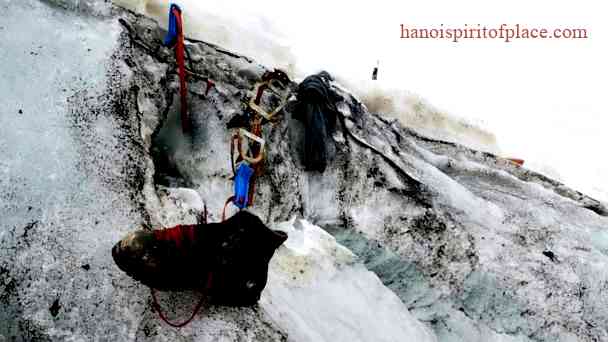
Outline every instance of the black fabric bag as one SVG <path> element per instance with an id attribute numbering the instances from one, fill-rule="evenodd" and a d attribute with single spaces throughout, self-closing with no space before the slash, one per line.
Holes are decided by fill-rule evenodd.
<path id="1" fill-rule="evenodd" d="M 329 82 L 332 78 L 327 72 L 322 72 L 318 74 L 309 76 L 298 86 L 297 93 L 298 102 L 295 109 L 294 117 L 305 124 L 305 143 L 303 162 L 306 170 L 324 172 L 327 166 L 328 160 L 328 144 L 332 141 L 331 136 L 335 128 L 336 116 L 337 110 L 335 105 L 336 101 L 336 96 L 331 89 Z"/>
<path id="2" fill-rule="evenodd" d="M 204 291 L 212 304 L 235 306 L 247 306 L 255 304 L 259 299 L 267 281 L 268 264 L 275 251 L 287 238 L 287 233 L 269 229 L 258 217 L 246 211 L 241 211 L 222 223 L 181 226 L 166 229 L 150 231 L 138 231 L 130 234 L 114 246 L 112 253 L 118 267 L 133 278 L 154 289 L 175 291 L 192 289 Z"/>

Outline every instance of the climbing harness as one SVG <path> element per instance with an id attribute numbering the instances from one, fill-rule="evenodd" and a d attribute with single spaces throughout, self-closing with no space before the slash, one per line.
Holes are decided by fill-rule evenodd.
<path id="1" fill-rule="evenodd" d="M 190 124 L 187 112 L 187 91 L 186 84 L 185 51 L 183 27 L 182 12 L 180 7 L 175 4 L 171 4 L 169 12 L 169 29 L 164 42 L 165 46 L 175 47 L 175 56 L 178 67 L 178 73 L 180 85 L 180 109 L 182 128 L 185 133 L 190 131 Z"/>
<path id="2" fill-rule="evenodd" d="M 279 106 L 270 112 L 268 112 L 260 106 L 261 99 L 265 90 L 270 90 L 277 94 L 281 92 L 274 85 L 278 83 L 281 87 L 285 87 L 289 85 L 290 81 L 289 77 L 282 70 L 275 69 L 274 71 L 265 73 L 262 77 L 260 82 L 256 83 L 254 87 L 254 92 L 256 96 L 251 98 L 248 104 L 249 109 L 270 122 L 272 122 L 274 116 L 282 110 L 292 96 L 292 92 L 288 91 L 286 95 L 282 99 Z"/>

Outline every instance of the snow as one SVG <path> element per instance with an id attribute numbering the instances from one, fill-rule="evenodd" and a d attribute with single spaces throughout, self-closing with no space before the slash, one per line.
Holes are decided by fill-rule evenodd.
<path id="1" fill-rule="evenodd" d="M 181 224 L 195 224 L 200 223 L 200 219 L 204 216 L 204 208 L 205 204 L 197 192 L 191 189 L 185 188 L 170 188 L 161 187 L 156 191 L 159 195 L 160 205 L 163 210 L 158 213 L 160 218 L 159 222 L 162 227 L 172 227 Z"/>
<path id="2" fill-rule="evenodd" d="M 261 299 L 261 305 L 267 314 L 288 332 L 290 341 L 342 341 L 346 342 L 387 341 L 414 341 L 423 342 L 437 341 L 433 333 L 411 315 L 406 307 L 394 293 L 384 286 L 377 276 L 355 261 L 355 256 L 347 249 L 337 243 L 334 238 L 322 229 L 303 220 L 294 219 L 290 221 L 278 224 L 274 228 L 287 232 L 289 237 L 284 246 L 279 249 L 271 262 L 268 285 Z"/>

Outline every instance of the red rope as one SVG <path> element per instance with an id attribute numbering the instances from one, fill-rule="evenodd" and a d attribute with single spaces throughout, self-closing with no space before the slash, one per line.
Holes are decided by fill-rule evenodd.
<path id="1" fill-rule="evenodd" d="M 186 73 L 184 57 L 184 51 L 185 47 L 184 42 L 183 23 L 180 11 L 174 8 L 172 13 L 176 16 L 176 21 L 178 34 L 176 48 L 175 46 L 176 61 L 178 65 L 178 72 L 180 84 L 180 109 L 182 126 L 183 132 L 188 132 L 190 129 L 190 123 L 188 119 L 187 108 L 187 98 L 186 77 Z"/>
<path id="2" fill-rule="evenodd" d="M 255 172 L 250 181 L 250 187 L 248 195 L 248 206 L 252 206 L 254 201 L 255 188 L 256 178 L 260 175 L 262 170 L 261 165 L 257 164 L 252 166 Z M 260 104 L 263 93 L 269 86 L 266 84 L 262 84 L 258 89 L 254 102 L 257 106 Z M 254 120 L 254 124 L 252 124 L 252 133 L 257 136 L 261 136 L 261 123 Z M 254 147 L 251 148 L 253 153 L 260 152 Z"/>
<path id="3" fill-rule="evenodd" d="M 153 300 L 155 309 L 162 320 L 169 325 L 176 328 L 180 328 L 185 326 L 190 323 L 199 312 L 204 302 L 205 297 L 204 293 L 201 297 L 194 310 L 191 316 L 186 320 L 180 323 L 176 323 L 172 322 L 163 314 L 159 303 L 157 298 L 155 289 L 151 288 L 151 293 Z M 212 274 L 210 271 L 207 278 L 207 283 L 206 287 L 205 292 L 211 288 L 212 280 Z"/>
<path id="4" fill-rule="evenodd" d="M 178 225 L 172 228 L 155 230 L 154 233 L 155 238 L 159 240 L 171 240 L 175 242 L 177 250 L 181 248 L 183 242 L 188 238 L 191 242 L 195 237 L 195 229 L 197 229 L 197 225 Z M 154 308 L 157 312 L 159 316 L 164 322 L 173 327 L 180 328 L 186 325 L 192 321 L 201 308 L 205 297 L 204 293 L 196 306 L 191 316 L 185 321 L 180 323 L 176 323 L 169 321 L 162 311 L 156 295 L 156 289 L 150 288 L 154 304 Z M 211 288 L 212 280 L 212 273 L 209 271 L 207 278 L 207 282 L 205 292 Z M 205 224 L 207 220 L 207 215 L 206 204 L 204 208 L 203 220 Z"/>
<path id="5" fill-rule="evenodd" d="M 255 193 L 256 183 L 256 179 L 262 175 L 263 167 L 262 163 L 258 163 L 253 165 L 254 173 L 250 181 L 250 186 L 248 196 L 248 206 L 253 206 Z M 261 121 L 256 119 L 252 125 L 252 134 L 256 135 L 261 137 L 262 135 Z M 251 149 L 253 153 L 260 153 L 259 149 L 255 145 Z"/>
<path id="6" fill-rule="evenodd" d="M 254 101 L 255 104 L 258 105 L 260 104 L 263 93 L 268 86 L 266 84 L 262 84 L 258 89 L 258 91 L 256 95 L 256 97 Z"/>
<path id="7" fill-rule="evenodd" d="M 230 196 L 226 201 L 224 205 L 221 217 L 221 222 L 224 222 L 226 218 L 226 211 L 228 204 L 233 202 L 235 198 L 234 196 Z"/>
<path id="8" fill-rule="evenodd" d="M 154 232 L 156 238 L 162 240 L 172 240 L 176 243 L 176 248 L 180 248 L 184 239 L 194 239 L 194 230 L 198 228 L 194 225 L 179 225 L 172 228 L 156 230 Z M 171 322 L 163 313 L 156 295 L 156 290 L 150 287 L 154 308 L 162 320 L 169 325 L 176 328 L 180 328 L 185 326 L 190 323 L 199 312 L 204 302 L 205 297 L 205 293 L 204 293 L 194 309 L 190 317 L 186 320 L 180 323 Z M 227 199 L 223 208 L 221 219 L 223 223 L 226 219 L 226 210 L 229 203 L 233 202 L 235 196 L 232 196 Z M 206 292 L 211 289 L 212 283 L 212 272 L 209 272 L 207 278 L 207 283 L 204 292 Z M 204 212 L 204 222 L 206 223 L 207 210 L 205 205 Z"/>
<path id="9" fill-rule="evenodd" d="M 208 94 L 211 88 L 212 88 L 216 85 L 215 84 L 212 80 L 208 79 L 206 80 L 207 88 L 206 86 L 205 96 L 208 96 Z"/>

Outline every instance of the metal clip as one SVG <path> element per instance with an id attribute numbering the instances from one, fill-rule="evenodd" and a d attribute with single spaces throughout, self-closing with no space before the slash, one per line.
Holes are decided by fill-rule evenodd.
<path id="1" fill-rule="evenodd" d="M 252 165 L 259 163 L 263 158 L 264 153 L 265 149 L 265 140 L 241 128 L 238 133 L 239 137 L 239 149 L 238 149 L 240 157 Z M 260 146 L 259 152 L 257 157 L 249 157 L 244 149 L 243 142 L 242 144 L 243 137 L 250 139 L 258 143 Z"/>
<path id="2" fill-rule="evenodd" d="M 256 83 L 254 90 L 255 97 L 252 97 L 248 104 L 249 108 L 267 120 L 272 121 L 273 117 L 283 109 L 292 95 L 289 91 L 286 96 L 282 100 L 280 105 L 276 108 L 270 112 L 263 109 L 259 104 L 264 91 L 268 89 L 276 93 L 280 93 L 282 92 L 273 87 L 273 83 L 279 82 L 278 83 L 284 86 L 280 80 L 276 78 L 268 78 L 271 77 L 279 77 L 273 75 L 281 75 L 276 73 L 270 73 L 267 79 L 261 82 Z"/>

